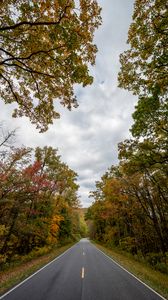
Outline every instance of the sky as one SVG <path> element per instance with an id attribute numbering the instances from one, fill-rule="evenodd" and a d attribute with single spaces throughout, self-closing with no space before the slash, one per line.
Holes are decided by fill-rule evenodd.
<path id="1" fill-rule="evenodd" d="M 132 18 L 134 0 L 98 0 L 99 5 L 102 7 L 102 24 L 95 33 L 94 43 L 98 46 L 98 51 L 95 66 L 90 69 L 90 73 L 94 76 L 94 82 L 91 86 L 85 87 L 77 86 L 75 89 L 79 105 L 78 109 L 74 109 L 70 112 L 65 108 L 58 104 L 58 110 L 62 116 L 59 120 L 55 120 L 46 133 L 39 133 L 26 117 L 15 119 L 11 117 L 14 105 L 6 105 L 0 102 L 0 119 L 5 122 L 5 126 L 10 130 L 17 128 L 16 144 L 35 148 L 36 147 L 52 146 L 54 148 L 58 148 L 58 152 L 64 162 L 78 174 L 79 194 L 82 207 L 89 207 L 94 199 L 89 198 L 89 192 L 95 189 L 95 181 L 99 181 L 101 177 L 111 165 L 116 165 L 118 162 L 117 144 L 127 138 L 132 137 L 129 130 L 133 121 L 131 117 L 135 107 L 137 100 L 135 96 L 125 90 L 118 88 L 117 77 L 120 68 L 119 55 L 129 47 L 126 43 L 128 30 Z"/>

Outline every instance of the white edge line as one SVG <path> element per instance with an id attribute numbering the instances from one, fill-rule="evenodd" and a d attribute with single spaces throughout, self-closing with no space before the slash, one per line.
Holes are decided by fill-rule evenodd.
<path id="1" fill-rule="evenodd" d="M 79 243 L 76 243 L 76 244 L 67 249 L 67 250 L 60 255 L 58 256 L 54 259 L 41 268 L 31 275 L 15 286 L 7 292 L 1 296 L 0 295 L 0 299 L 2 299 L 16 289 L 27 281 L 40 272 L 51 264 L 55 261 L 62 257 L 65 254 L 70 250 L 77 244 Z"/>
<path id="2" fill-rule="evenodd" d="M 141 283 L 148 288 L 162 299 L 165 300 L 167 299 L 165 298 L 161 295 L 158 293 L 153 289 L 145 283 L 142 281 L 137 277 L 133 274 L 123 267 L 109 256 L 107 255 L 102 251 L 94 245 L 93 245 L 96 249 L 109 259 L 114 263 L 117 265 L 132 276 L 133 277 Z"/>

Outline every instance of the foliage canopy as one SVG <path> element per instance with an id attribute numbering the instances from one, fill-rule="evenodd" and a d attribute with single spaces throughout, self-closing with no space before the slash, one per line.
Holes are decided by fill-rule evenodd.
<path id="1" fill-rule="evenodd" d="M 168 131 L 167 125 L 168 121 L 167 111 L 168 105 L 167 99 L 168 85 L 168 26 L 168 6 L 166 0 L 136 0 L 134 6 L 133 21 L 129 29 L 128 36 L 128 42 L 131 48 L 120 55 L 121 69 L 119 73 L 119 86 L 133 92 L 136 96 L 140 97 L 133 116 L 135 122 L 132 128 L 132 132 L 134 136 L 150 134 L 152 130 Z"/>
<path id="2" fill-rule="evenodd" d="M 59 113 L 55 111 L 54 100 L 59 99 L 60 103 L 70 109 L 77 106 L 77 100 L 74 91 L 74 84 L 82 84 L 85 86 L 92 83 L 93 79 L 88 70 L 89 64 L 94 64 L 97 47 L 93 44 L 94 30 L 101 24 L 100 9 L 96 0 L 80 0 L 77 8 L 74 0 L 42 0 L 38 1 L 32 0 L 7 0 L 0 3 L 0 71 L 1 97 L 5 103 L 17 102 L 17 108 L 14 110 L 13 117 L 26 116 L 43 132 L 47 130 L 49 124 L 51 124 L 55 118 L 59 118 Z"/>

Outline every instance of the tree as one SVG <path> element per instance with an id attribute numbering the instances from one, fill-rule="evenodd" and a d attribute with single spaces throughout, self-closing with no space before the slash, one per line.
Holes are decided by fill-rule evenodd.
<path id="1" fill-rule="evenodd" d="M 25 196 L 24 189 L 24 179 L 21 173 L 21 169 L 25 167 L 29 161 L 29 154 L 31 150 L 27 148 L 22 148 L 18 149 L 12 149 L 11 153 L 9 153 L 0 165 L 0 212 L 1 210 L 0 217 L 0 226 L 4 226 L 5 230 L 1 238 L 1 245 L 0 250 L 1 254 L 5 254 L 6 257 L 11 255 L 11 248 L 13 248 L 13 239 L 17 241 L 16 237 L 14 234 L 14 232 L 18 217 L 19 214 L 22 210 L 25 204 L 28 195 Z"/>
<path id="2" fill-rule="evenodd" d="M 135 3 L 133 17 L 133 21 L 129 29 L 128 38 L 128 42 L 131 48 L 120 55 L 121 69 L 119 76 L 119 86 L 133 92 L 136 96 L 140 97 L 133 116 L 135 122 L 132 127 L 132 132 L 134 136 L 152 134 L 153 131 L 158 131 L 167 135 L 168 131 L 167 125 L 168 121 L 167 111 L 168 107 L 167 97 L 168 77 L 167 66 L 168 68 L 168 54 L 167 50 L 168 34 L 167 29 L 168 15 L 167 11 L 168 6 L 166 0 L 136 0 Z"/>
<path id="3" fill-rule="evenodd" d="M 133 92 L 133 94 L 138 95 L 138 103 L 133 114 L 134 123 L 131 130 L 134 140 L 127 140 L 119 144 L 119 157 L 121 161 L 121 165 L 129 187 L 127 190 L 141 206 L 144 214 L 150 225 L 154 230 L 155 233 L 152 239 L 155 245 L 152 247 L 157 251 L 167 252 L 167 178 L 168 170 L 167 166 L 168 160 L 168 107 L 167 90 L 168 92 L 167 69 L 168 65 L 167 60 L 168 56 L 167 47 L 168 36 L 167 27 L 168 15 L 167 11 L 168 6 L 166 0 L 136 0 L 134 8 L 133 21 L 129 29 L 128 36 L 128 42 L 131 48 L 120 55 L 121 69 L 119 76 L 119 86 Z M 156 242 L 156 236 L 158 240 L 158 245 Z M 148 250 L 152 248 L 148 246 Z"/>
<path id="4" fill-rule="evenodd" d="M 76 183 L 77 178 L 77 174 L 72 170 L 64 163 L 60 161 L 60 157 L 57 153 L 58 150 L 51 147 L 46 147 L 46 146 L 42 149 L 38 147 L 37 147 L 35 151 L 35 155 L 38 162 L 41 162 L 42 165 L 41 170 L 42 174 L 44 172 L 50 180 L 52 183 L 52 187 L 50 187 L 50 192 L 54 194 L 57 193 L 57 195 L 62 196 L 68 204 L 69 205 L 73 207 L 78 207 L 79 203 L 79 201 L 76 193 L 79 187 Z"/>
<path id="5" fill-rule="evenodd" d="M 76 5 L 75 0 L 42 0 L 38 1 L 32 0 L 8 0 L 6 1 L 1 1 L 0 8 L 0 39 L 1 43 L 0 52 L 0 69 L 1 97 L 5 103 L 17 102 L 17 107 L 14 111 L 13 116 L 16 117 L 25 115 L 39 128 L 41 132 L 47 130 L 49 124 L 52 124 L 53 120 L 59 117 L 59 113 L 55 111 L 55 107 L 54 100 L 59 99 L 62 105 L 70 109 L 77 106 L 77 100 L 74 94 L 74 84 L 80 84 L 87 85 L 92 83 L 93 79 L 89 74 L 88 66 L 95 63 L 95 56 L 98 48 L 92 43 L 95 29 L 101 24 L 100 9 L 96 0 L 79 0 L 79 7 L 74 6 Z"/>
<path id="6" fill-rule="evenodd" d="M 150 139 L 145 139 L 144 141 L 140 142 L 136 140 L 127 140 L 123 143 L 119 143 L 119 157 L 121 161 L 120 164 L 124 177 L 127 182 L 128 187 L 127 188 L 128 194 L 133 195 L 140 204 L 143 210 L 143 213 L 149 221 L 150 221 L 158 239 L 158 245 L 164 254 L 166 252 L 168 247 L 167 240 L 167 221 L 168 199 L 167 195 L 168 193 L 167 176 L 168 172 L 167 161 L 167 149 L 163 147 L 163 144 L 159 143 L 155 143 Z"/>
<path id="7" fill-rule="evenodd" d="M 79 202 L 77 194 L 78 186 L 76 183 L 77 174 L 61 161 L 56 149 L 48 147 L 32 149 L 23 147 L 19 148 L 9 147 L 9 151 L 0 152 L 0 157 L 2 157 L 0 164 L 0 264 L 14 259 L 15 255 L 26 255 L 35 250 L 35 252 L 44 247 L 44 251 L 49 251 L 53 245 L 61 241 L 70 240 L 77 238 L 77 230 L 80 229 L 80 224 L 77 226 L 79 219 L 76 212 L 79 205 Z M 5 140 L 9 142 L 2 143 L 5 148 L 9 146 L 10 139 L 11 135 L 7 134 Z M 2 141 L 5 139 L 2 137 Z"/>
<path id="8" fill-rule="evenodd" d="M 145 256 L 149 253 L 154 252 L 159 254 L 164 257 L 168 248 L 167 241 L 167 190 L 166 185 L 167 181 L 163 174 L 156 169 L 144 165 L 145 160 L 142 156 L 142 148 L 140 153 L 138 153 L 138 149 L 135 150 L 135 144 L 133 153 L 133 146 L 126 150 L 127 155 L 126 159 L 122 156 L 122 160 L 118 168 L 114 167 L 110 168 L 101 178 L 101 182 L 97 182 L 96 187 L 98 189 L 90 194 L 94 197 L 95 201 L 89 209 L 86 217 L 92 220 L 92 228 L 91 236 L 109 245 L 119 246 L 123 249 L 134 254 L 138 252 Z M 123 146 L 121 155 L 124 155 L 123 145 Z"/>

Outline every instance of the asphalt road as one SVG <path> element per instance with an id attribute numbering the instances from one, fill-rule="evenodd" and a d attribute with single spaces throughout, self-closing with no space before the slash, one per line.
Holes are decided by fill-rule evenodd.
<path id="1" fill-rule="evenodd" d="M 0 298 L 4 300 L 159 300 L 164 299 L 139 281 L 94 246 L 86 239 L 82 239 L 82 240 L 59 257 L 28 279 Z"/>

